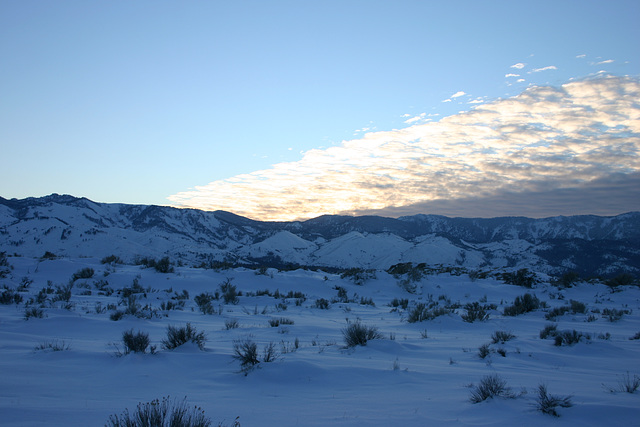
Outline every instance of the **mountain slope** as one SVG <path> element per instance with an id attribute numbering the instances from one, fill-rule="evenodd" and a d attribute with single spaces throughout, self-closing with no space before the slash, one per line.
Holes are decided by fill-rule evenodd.
<path id="1" fill-rule="evenodd" d="M 212 212 L 156 206 L 96 203 L 85 198 L 54 194 L 46 197 L 8 200 L 0 197 L 0 251 L 38 258 L 48 251 L 61 256 L 103 257 L 114 254 L 131 261 L 139 256 L 166 256 L 192 264 L 215 261 L 262 265 L 307 265 L 346 268 L 354 267 L 383 269 L 400 262 L 408 262 L 460 266 L 473 269 L 510 268 L 530 268 L 551 273 L 574 270 L 584 274 L 614 274 L 621 271 L 639 272 L 640 267 L 640 213 L 635 212 L 611 217 L 582 216 L 536 219 L 517 217 L 483 219 L 475 218 L 450 218 L 434 215 L 419 215 L 395 219 L 371 216 L 358 217 L 324 216 L 301 222 L 260 222 L 221 211 Z"/>

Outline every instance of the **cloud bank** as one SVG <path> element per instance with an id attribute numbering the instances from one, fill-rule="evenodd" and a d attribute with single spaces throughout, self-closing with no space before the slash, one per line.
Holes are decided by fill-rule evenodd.
<path id="1" fill-rule="evenodd" d="M 640 209 L 640 155 L 640 81 L 627 77 L 600 76 L 596 78 L 570 82 L 559 87 L 532 87 L 517 96 L 483 104 L 471 111 L 444 118 L 438 122 L 418 124 L 397 130 L 367 133 L 362 138 L 343 142 L 341 146 L 307 151 L 300 161 L 276 164 L 272 168 L 217 181 L 168 197 L 175 206 L 214 210 L 226 210 L 255 219 L 268 220 L 287 220 L 311 218 L 324 214 L 376 214 L 394 216 L 422 213 L 438 213 L 456 216 L 485 216 L 518 215 L 528 216 L 571 215 L 581 213 L 613 214 Z"/>

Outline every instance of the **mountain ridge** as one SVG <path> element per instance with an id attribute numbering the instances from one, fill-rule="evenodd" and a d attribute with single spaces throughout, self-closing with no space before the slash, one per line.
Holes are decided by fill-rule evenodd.
<path id="1" fill-rule="evenodd" d="M 188 263 L 222 261 L 247 265 L 288 265 L 385 269 L 396 263 L 409 262 L 464 267 L 469 269 L 528 268 L 554 274 L 570 270 L 591 275 L 608 275 L 623 271 L 637 273 L 640 269 L 640 212 L 630 212 L 614 216 L 581 215 L 548 217 L 539 219 L 523 217 L 466 218 L 421 214 L 396 218 L 373 216 L 354 217 L 339 215 L 325 215 L 304 221 L 276 222 L 254 220 L 224 211 L 208 211 L 161 206 L 94 202 L 87 198 L 55 194 L 38 198 L 12 199 L 0 198 L 0 251 L 26 256 L 40 257 L 47 251 L 64 256 L 102 257 L 113 254 L 126 258 L 167 256 Z"/>

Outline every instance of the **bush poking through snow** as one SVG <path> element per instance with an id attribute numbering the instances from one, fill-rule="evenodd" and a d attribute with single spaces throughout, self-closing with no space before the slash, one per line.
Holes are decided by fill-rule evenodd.
<path id="1" fill-rule="evenodd" d="M 612 393 L 619 392 L 624 392 L 632 394 L 636 392 L 640 387 L 640 376 L 634 374 L 632 378 L 631 373 L 627 372 L 619 378 L 617 387 L 605 387 L 608 391 Z"/>
<path id="2" fill-rule="evenodd" d="M 554 344 L 557 346 L 567 345 L 570 346 L 574 344 L 579 343 L 583 337 L 588 340 L 591 338 L 590 335 L 579 332 L 575 330 L 565 330 L 556 333 L 554 337 Z"/>
<path id="3" fill-rule="evenodd" d="M 33 307 L 25 309 L 24 320 L 28 320 L 31 318 L 42 318 L 46 315 L 44 315 L 44 310 L 40 308 L 36 307 Z"/>
<path id="4" fill-rule="evenodd" d="M 93 268 L 86 267 L 78 271 L 72 275 L 71 281 L 74 282 L 79 279 L 87 279 L 92 278 L 95 272 Z"/>
<path id="5" fill-rule="evenodd" d="M 236 360 L 240 362 L 242 372 L 246 374 L 261 362 L 258 357 L 259 353 L 257 344 L 249 338 L 245 339 L 237 340 L 233 341 L 233 348 L 234 354 L 231 356 Z M 267 363 L 275 361 L 280 356 L 275 343 L 271 342 L 264 347 L 263 352 L 262 362 Z"/>
<path id="6" fill-rule="evenodd" d="M 149 334 L 139 331 L 135 334 L 132 328 L 130 330 L 123 332 L 122 337 L 124 348 L 124 354 L 135 353 L 140 353 L 145 354 L 150 343 Z M 152 353 L 154 352 L 154 348 L 152 346 Z"/>
<path id="7" fill-rule="evenodd" d="M 39 344 L 34 348 L 34 351 L 53 351 L 53 352 L 70 350 L 71 346 L 63 341 L 65 340 L 60 341 L 56 340 L 47 341 Z"/>
<path id="8" fill-rule="evenodd" d="M 321 309 L 329 309 L 330 307 L 330 302 L 327 300 L 323 298 L 320 298 L 315 301 L 315 307 Z"/>
<path id="9" fill-rule="evenodd" d="M 540 301 L 536 296 L 529 293 L 524 294 L 524 295 L 516 297 L 513 305 L 505 307 L 504 312 L 504 316 L 515 316 L 536 310 L 540 307 Z"/>
<path id="10" fill-rule="evenodd" d="M 281 318 L 273 318 L 268 321 L 269 325 L 272 327 L 277 327 L 281 325 L 293 325 L 294 321 L 291 319 L 283 317 L 279 317 Z"/>
<path id="11" fill-rule="evenodd" d="M 16 290 L 8 288 L 5 284 L 3 286 L 2 292 L 0 294 L 0 304 L 6 305 L 13 304 L 19 304 L 23 299 L 22 297 Z"/>
<path id="12" fill-rule="evenodd" d="M 540 384 L 538 387 L 538 395 L 536 403 L 536 409 L 546 414 L 552 415 L 558 417 L 559 415 L 555 409 L 559 407 L 567 408 L 573 406 L 571 400 L 571 396 L 560 396 L 548 394 L 546 385 Z"/>
<path id="13" fill-rule="evenodd" d="M 202 408 L 195 406 L 192 408 L 187 407 L 186 398 L 179 402 L 172 400 L 168 396 L 162 398 L 162 401 L 156 399 L 150 402 L 138 404 L 136 410 L 131 414 L 127 408 L 121 415 L 111 415 L 106 425 L 108 427 L 172 427 L 208 427 L 212 425 L 212 421 L 204 415 Z"/>
<path id="14" fill-rule="evenodd" d="M 362 325 L 360 322 L 355 322 L 353 323 L 349 323 L 346 328 L 342 329 L 343 337 L 347 347 L 353 347 L 358 345 L 365 346 L 368 341 L 370 340 L 383 338 L 382 334 L 378 332 L 378 327 Z"/>
<path id="15" fill-rule="evenodd" d="M 219 299 L 219 296 L 208 293 L 202 293 L 193 298 L 198 306 L 199 310 L 204 314 L 210 315 L 215 314 L 215 310 L 212 304 L 212 301 Z"/>
<path id="16" fill-rule="evenodd" d="M 220 290 L 225 304 L 238 304 L 240 298 L 238 298 L 241 294 L 237 291 L 237 287 L 231 283 L 231 279 L 227 278 L 224 282 L 220 284 Z"/>
<path id="17" fill-rule="evenodd" d="M 515 397 L 510 388 L 506 386 L 506 381 L 500 378 L 496 373 L 492 375 L 489 375 L 482 378 L 480 384 L 474 387 L 471 391 L 470 401 L 473 403 L 479 403 L 490 398 L 501 397 L 511 398 Z"/>
<path id="18" fill-rule="evenodd" d="M 490 355 L 490 348 L 489 344 L 482 344 L 478 349 L 478 355 L 481 359 L 485 359 L 486 357 Z"/>
<path id="19" fill-rule="evenodd" d="M 482 305 L 477 301 L 472 303 L 468 303 L 464 306 L 466 313 L 461 315 L 462 320 L 469 323 L 473 323 L 475 321 L 484 321 L 489 319 L 489 315 L 488 310 L 495 309 L 495 306 L 491 305 Z"/>
<path id="20" fill-rule="evenodd" d="M 162 345 L 166 350 L 171 350 L 189 342 L 194 342 L 202 351 L 206 342 L 206 337 L 204 332 L 197 332 L 195 328 L 188 323 L 183 327 L 178 327 L 170 325 L 167 328 L 167 338 L 162 340 Z"/>
<path id="21" fill-rule="evenodd" d="M 550 325 L 547 325 L 540 331 L 539 336 L 542 339 L 547 339 L 549 336 L 554 337 L 557 335 L 557 325 L 553 324 L 548 324 Z"/>
<path id="22" fill-rule="evenodd" d="M 491 337 L 492 339 L 492 343 L 496 344 L 501 343 L 499 344 L 503 344 L 506 342 L 516 338 L 516 336 L 510 332 L 497 330 L 493 333 Z"/>

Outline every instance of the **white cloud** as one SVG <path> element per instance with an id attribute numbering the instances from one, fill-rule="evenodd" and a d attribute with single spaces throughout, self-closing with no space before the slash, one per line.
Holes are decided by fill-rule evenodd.
<path id="1" fill-rule="evenodd" d="M 557 70 L 557 67 L 552 65 L 553 66 L 548 66 L 540 68 L 534 69 L 531 71 L 529 72 L 539 72 L 551 70 Z"/>
<path id="2" fill-rule="evenodd" d="M 509 73 L 505 75 L 506 78 L 511 77 L 518 77 L 521 75 L 517 74 Z"/>
<path id="3" fill-rule="evenodd" d="M 462 91 L 459 91 L 454 94 L 450 96 L 452 97 L 450 98 L 455 98 L 466 95 L 466 93 Z"/>
<path id="4" fill-rule="evenodd" d="M 612 63 L 615 62 L 614 60 L 611 59 L 602 61 L 596 63 L 595 65 L 599 65 Z"/>
<path id="5" fill-rule="evenodd" d="M 586 56 L 586 54 L 579 54 L 581 55 L 577 55 L 576 58 L 585 58 Z"/>
<path id="6" fill-rule="evenodd" d="M 443 103 L 446 102 L 452 102 L 452 99 L 446 99 L 442 101 Z"/>
<path id="7" fill-rule="evenodd" d="M 520 69 L 524 68 L 526 64 L 522 63 L 517 63 L 515 64 L 510 66 L 510 68 Z"/>
<path id="8" fill-rule="evenodd" d="M 213 182 L 168 197 L 174 205 L 213 210 L 220 209 L 262 220 L 285 220 L 313 217 L 324 214 L 351 214 L 394 207 L 423 206 L 445 200 L 452 202 L 481 196 L 489 200 L 503 194 L 552 191 L 562 195 L 561 190 L 588 186 L 590 182 L 631 174 L 640 174 L 640 108 L 636 101 L 640 96 L 640 82 L 636 78 L 604 77 L 570 82 L 559 87 L 531 87 L 517 96 L 484 104 L 470 111 L 443 118 L 437 122 L 416 124 L 402 129 L 383 132 L 372 132 L 334 147 L 306 151 L 299 161 L 278 164 L 268 169 Z M 593 205 L 593 199 L 583 199 L 583 207 Z M 521 214 L 526 215 L 527 205 L 523 203 Z"/>

